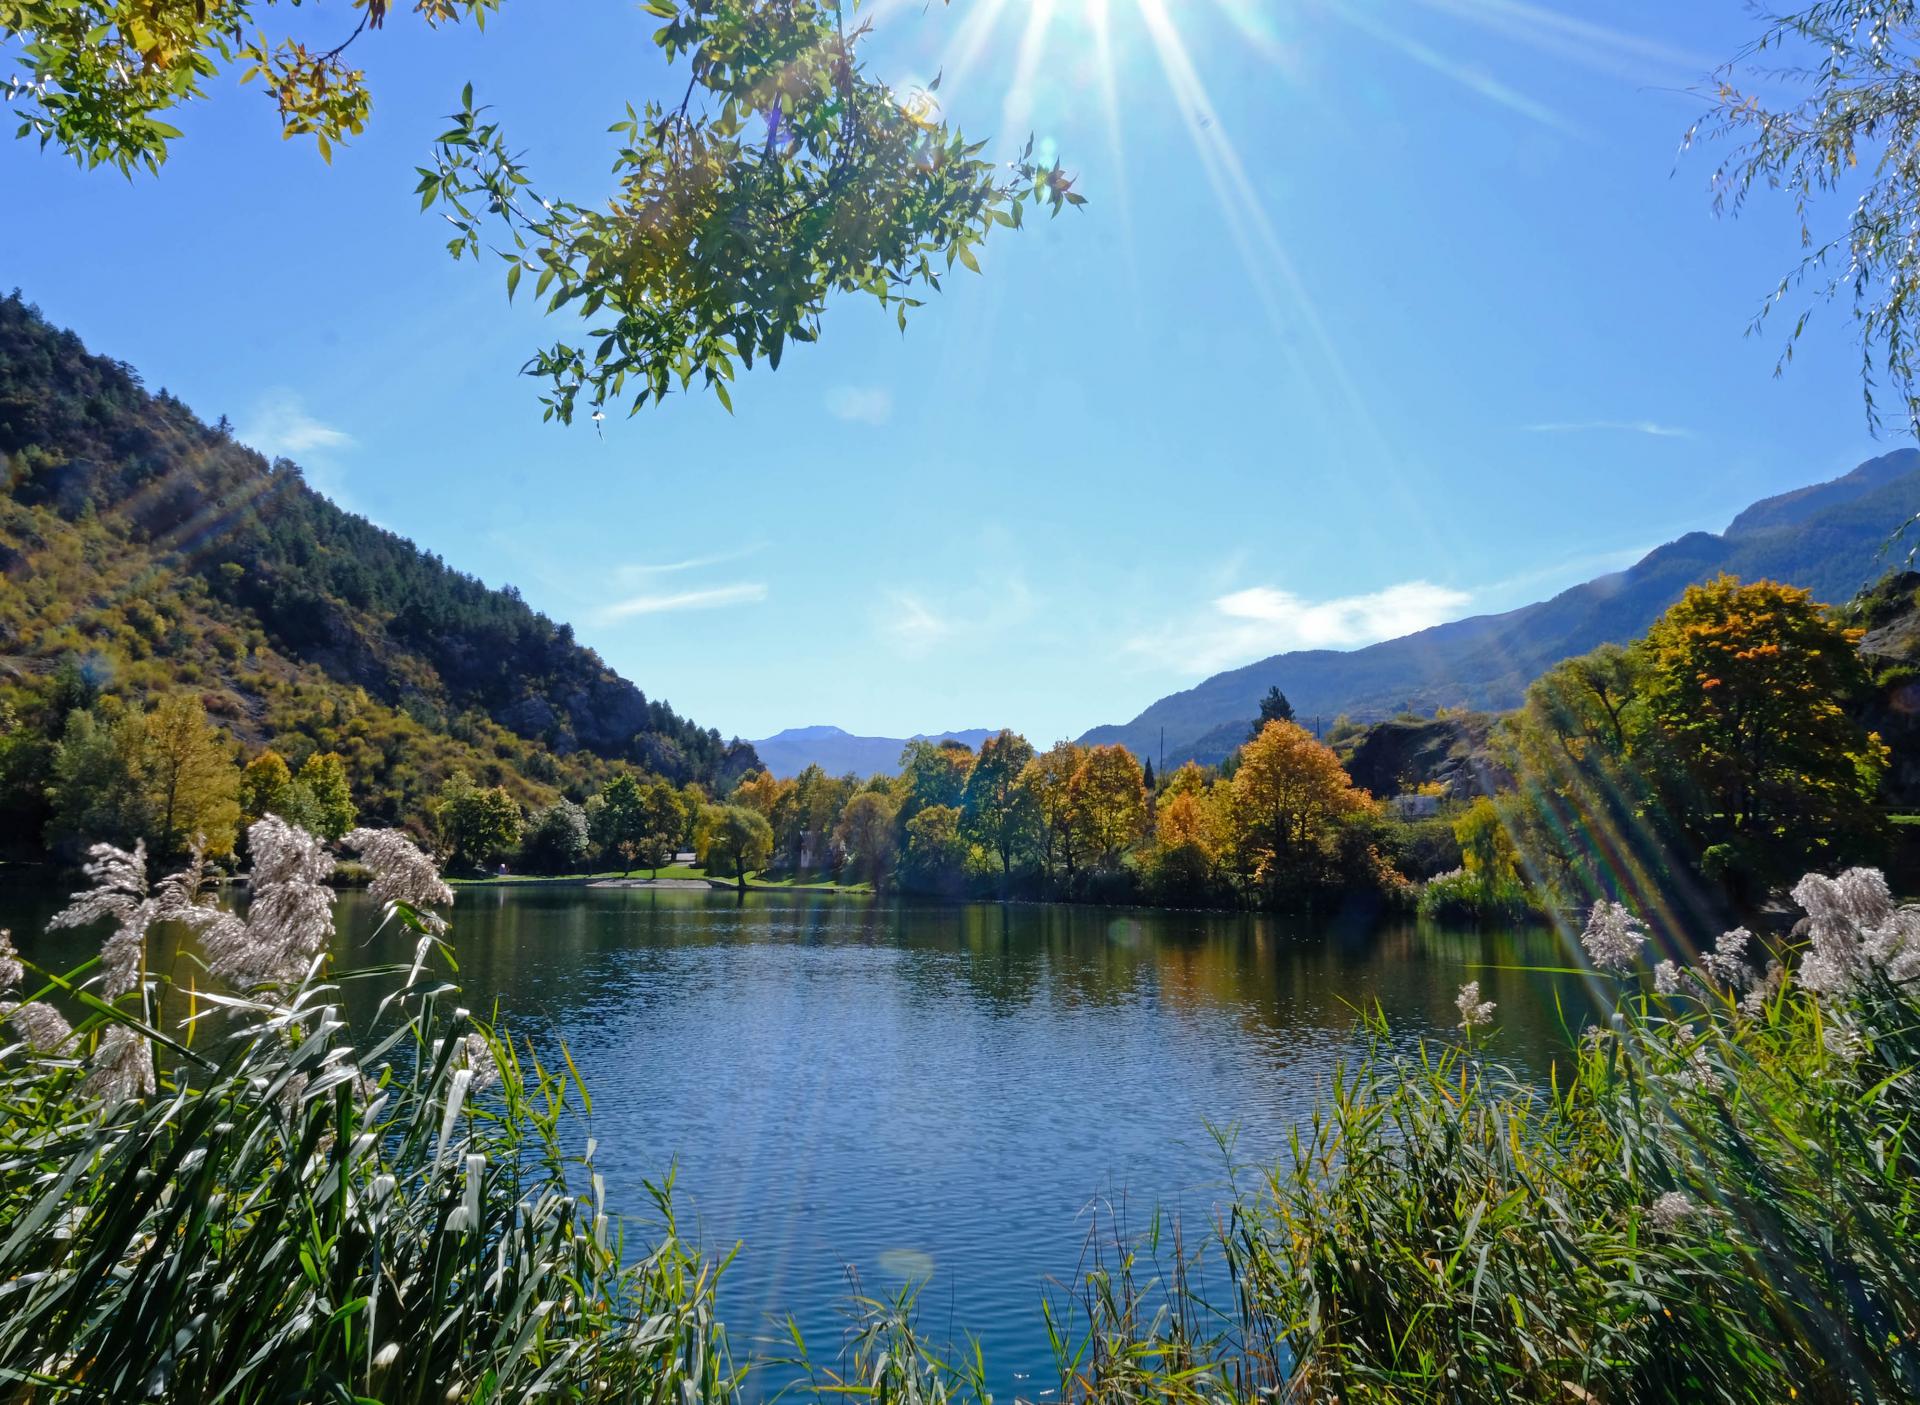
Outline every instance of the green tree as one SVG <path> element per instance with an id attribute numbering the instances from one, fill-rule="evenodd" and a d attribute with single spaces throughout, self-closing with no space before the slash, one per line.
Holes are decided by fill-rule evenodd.
<path id="1" fill-rule="evenodd" d="M 450 777 L 442 787 L 436 817 L 440 832 L 450 849 L 450 865 L 461 863 L 482 869 L 495 863 L 519 845 L 523 819 L 518 805 L 503 787 L 476 787 L 468 773 L 461 771 Z"/>
<path id="2" fill-rule="evenodd" d="M 621 772 L 610 779 L 602 788 L 594 817 L 596 828 L 592 837 L 604 854 L 619 857 L 624 875 L 631 872 L 650 833 L 647 802 L 639 782 L 631 773 Z"/>
<path id="3" fill-rule="evenodd" d="M 305 808 L 310 817 L 309 828 L 330 841 L 338 839 L 354 827 L 357 818 L 343 758 L 335 752 L 315 752 L 306 758 L 295 777 L 294 786 L 305 795 Z"/>
<path id="4" fill-rule="evenodd" d="M 151 834 L 154 821 L 144 719 L 109 696 L 91 708 L 71 711 L 53 755 L 48 798 L 52 809 L 48 838 L 53 846 L 72 855 L 88 842 L 109 842 L 127 847 Z"/>
<path id="5" fill-rule="evenodd" d="M 577 873 L 587 861 L 591 848 L 587 814 L 583 807 L 563 799 L 535 814 L 529 822 L 522 843 L 522 865 L 535 872 L 549 874 Z"/>
<path id="6" fill-rule="evenodd" d="M 773 835 L 770 824 L 758 810 L 742 805 L 710 805 L 701 812 L 695 831 L 696 857 L 709 873 L 735 876 L 739 890 L 745 892 L 747 873 L 762 870 L 772 857 Z"/>
<path id="7" fill-rule="evenodd" d="M 1295 719 L 1293 706 L 1276 685 L 1270 687 L 1260 702 L 1258 716 L 1250 727 L 1248 741 L 1257 738 L 1267 723 L 1276 721 L 1292 723 Z"/>
<path id="8" fill-rule="evenodd" d="M 837 842 L 846 854 L 854 872 L 877 887 L 883 887 L 893 867 L 897 850 L 895 820 L 896 805 L 890 795 L 880 791 L 863 790 L 848 801 L 841 814 L 835 830 Z"/>
<path id="9" fill-rule="evenodd" d="M 956 806 L 931 805 L 923 808 L 907 822 L 901 857 L 902 878 L 910 888 L 925 892 L 956 894 L 964 881 L 969 846 L 960 828 L 961 812 Z"/>
<path id="10" fill-rule="evenodd" d="M 967 778 L 961 799 L 962 833 L 995 854 L 1001 862 L 1003 896 L 1010 882 L 1015 856 L 1025 851 L 1032 840 L 1038 821 L 1033 795 L 1020 783 L 1026 767 L 1035 758 L 1034 748 L 1020 735 L 1005 730 L 985 740 Z"/>
<path id="11" fill-rule="evenodd" d="M 582 394 L 598 419 L 604 406 L 639 407 L 699 381 L 726 405 L 737 366 L 778 365 L 789 345 L 816 341 L 830 293 L 867 292 L 901 324 L 956 263 L 978 272 L 977 250 L 996 227 L 1020 227 L 1026 207 L 1084 204 L 1064 170 L 1032 161 L 1032 143 L 1010 163 L 988 159 L 943 119 L 932 91 L 900 92 L 868 76 L 860 49 L 870 27 L 833 0 L 647 0 L 661 58 L 688 73 L 667 81 L 679 98 L 631 106 L 612 128 L 617 140 L 612 198 L 578 203 L 534 184 L 513 144 L 467 87 L 416 188 L 452 225 L 451 253 L 503 270 L 509 298 L 526 278 L 549 314 L 571 308 L 590 331 L 579 346 L 560 342 L 535 355 L 526 368 L 549 384 L 546 415 L 569 421 Z M 364 73 L 345 58 L 350 45 L 381 28 L 385 4 L 369 4 L 340 43 L 325 48 L 264 32 L 273 0 L 12 0 L 0 8 L 0 35 L 23 72 L 4 92 L 23 134 L 90 164 L 157 170 L 180 133 L 165 118 L 180 104 L 206 97 L 206 84 L 231 72 L 258 79 L 276 102 L 284 134 L 313 136 L 321 155 L 364 129 L 372 104 Z M 428 25 L 483 21 L 499 0 L 426 0 L 417 11 Z"/>
<path id="12" fill-rule="evenodd" d="M 640 845 L 636 857 L 650 868 L 656 879 L 660 867 L 672 860 L 688 822 L 681 793 L 667 781 L 655 779 L 640 790 Z"/>
<path id="13" fill-rule="evenodd" d="M 940 742 L 915 739 L 907 742 L 902 751 L 900 762 L 897 821 L 904 827 L 921 809 L 933 806 L 960 807 L 974 758 L 973 753 L 964 743 L 951 739 Z"/>

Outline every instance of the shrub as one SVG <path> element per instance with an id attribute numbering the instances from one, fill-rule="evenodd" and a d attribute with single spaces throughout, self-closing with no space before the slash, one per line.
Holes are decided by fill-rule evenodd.
<path id="1" fill-rule="evenodd" d="M 1516 878 L 1502 876 L 1484 878 L 1460 869 L 1431 878 L 1420 889 L 1417 904 L 1418 915 L 1443 923 L 1468 925 L 1485 922 L 1517 922 L 1541 915 L 1541 904 Z"/>

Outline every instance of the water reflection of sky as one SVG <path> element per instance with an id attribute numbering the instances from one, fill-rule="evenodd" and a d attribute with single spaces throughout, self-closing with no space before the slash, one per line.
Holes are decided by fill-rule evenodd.
<path id="1" fill-rule="evenodd" d="M 1039 1395 L 1052 1365 L 1037 1305 L 1048 1283 L 1072 1280 L 1098 1218 L 1144 1230 L 1156 1208 L 1179 1212 L 1193 1242 L 1226 1184 L 1218 1129 L 1244 1165 L 1278 1154 L 1338 1060 L 1362 1048 L 1356 1011 L 1378 1004 L 1404 1041 L 1453 1027 L 1457 986 L 1473 976 L 1500 1006 L 1499 1052 L 1540 1074 L 1564 1043 L 1548 978 L 1505 968 L 1558 963 L 1551 933 L 1451 934 L 1410 922 L 1358 928 L 1230 914 L 1182 914 L 1036 906 L 900 907 L 836 901 L 573 889 L 467 889 L 456 908 L 455 944 L 468 1003 L 483 1010 L 496 999 L 514 1031 L 548 1048 L 564 1037 L 595 1095 L 592 1124 L 613 1205 L 638 1213 L 647 1203 L 642 1183 L 676 1167 L 683 1225 L 713 1251 L 744 1245 L 724 1284 L 723 1303 L 738 1350 L 792 1313 L 819 1350 L 832 1354 L 850 1281 L 880 1295 L 922 1280 L 921 1319 L 935 1337 L 981 1336 L 998 1394 Z M 0 909 L 30 956 L 54 962 L 87 949 L 73 934 L 34 939 L 53 903 L 10 893 Z M 366 939 L 377 918 L 363 896 L 342 901 L 342 955 L 349 964 L 405 958 L 397 936 Z"/>

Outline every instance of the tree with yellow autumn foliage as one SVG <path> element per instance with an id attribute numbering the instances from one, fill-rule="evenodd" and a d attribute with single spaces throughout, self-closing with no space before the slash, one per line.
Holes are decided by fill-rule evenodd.
<path id="1" fill-rule="evenodd" d="M 1858 858 L 1877 841 L 1883 821 L 1875 802 L 1888 758 L 1887 746 L 1851 718 L 1843 705 L 1864 693 L 1870 680 L 1857 651 L 1859 632 L 1842 627 L 1806 590 L 1767 581 L 1745 584 L 1726 576 L 1693 587 L 1653 625 L 1640 648 L 1646 663 L 1644 691 L 1649 719 L 1659 728 L 1678 770 L 1669 808 L 1694 841 L 1704 870 L 1742 891 L 1842 859 Z"/>
<path id="2" fill-rule="evenodd" d="M 1355 787 L 1334 752 L 1294 723 L 1272 720 L 1242 749 L 1232 783 L 1233 840 L 1243 873 L 1274 896 L 1311 888 L 1325 876 L 1341 820 L 1366 812 L 1373 803 L 1366 792 Z"/>

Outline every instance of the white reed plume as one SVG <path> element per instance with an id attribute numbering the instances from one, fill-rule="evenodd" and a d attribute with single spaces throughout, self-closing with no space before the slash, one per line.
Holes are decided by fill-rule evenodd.
<path id="1" fill-rule="evenodd" d="M 246 919 L 215 920 L 201 938 L 213 972 L 243 990 L 268 983 L 292 984 L 302 979 L 333 933 L 333 893 L 326 883 L 333 870 L 333 858 L 315 837 L 269 814 L 248 829 L 248 848 L 252 859 L 251 896 Z"/>
<path id="2" fill-rule="evenodd" d="M 446 931 L 446 921 L 431 909 L 453 904 L 455 894 L 441 878 L 432 860 L 398 830 L 358 829 L 347 834 L 342 841 L 347 848 L 356 851 L 375 875 L 368 889 L 370 896 L 384 904 L 404 903 L 418 911 L 424 924 L 437 935 Z"/>
<path id="3" fill-rule="evenodd" d="M 94 886 L 73 895 L 69 905 L 49 922 L 49 928 L 81 927 L 103 920 L 114 922 L 115 929 L 102 944 L 100 984 L 104 998 L 111 1001 L 134 990 L 139 983 L 147 931 L 160 914 L 147 880 L 145 848 L 142 840 L 130 852 L 105 843 L 92 846 L 83 870 Z"/>
<path id="4" fill-rule="evenodd" d="M 105 1033 L 93 1058 L 85 1085 L 87 1091 L 109 1103 L 119 1102 L 136 1096 L 151 1094 L 157 1089 L 150 1042 L 142 1034 L 124 1024 L 114 1023 Z"/>
<path id="5" fill-rule="evenodd" d="M 1898 984 L 1920 979 L 1920 909 L 1894 906 L 1884 877 L 1877 869 L 1855 868 L 1832 880 L 1816 874 L 1807 874 L 1793 890 L 1793 897 L 1808 913 L 1810 946 L 1800 963 L 1799 981 L 1819 994 L 1838 995 L 1854 989 L 1870 970 L 1877 970 Z"/>
<path id="6" fill-rule="evenodd" d="M 1644 924 L 1621 904 L 1602 900 L 1595 903 L 1580 941 L 1596 967 L 1616 972 L 1624 972 L 1631 969 L 1647 939 Z"/>
<path id="7" fill-rule="evenodd" d="M 29 1048 L 42 1053 L 59 1053 L 72 1038 L 72 1030 L 66 1019 L 54 1008 L 41 1002 L 30 1001 L 21 1003 L 0 1002 L 0 1021 L 10 1025 L 13 1031 Z"/>
<path id="8" fill-rule="evenodd" d="M 1481 1000 L 1479 982 L 1475 980 L 1466 983 L 1461 987 L 1456 998 L 1456 1008 L 1460 1011 L 1462 1027 L 1469 1030 L 1491 1023 L 1498 1002 Z"/>

